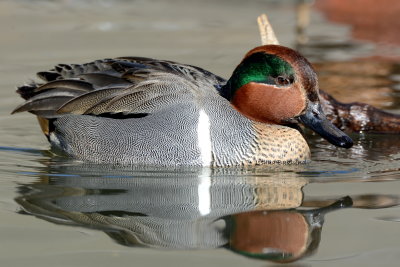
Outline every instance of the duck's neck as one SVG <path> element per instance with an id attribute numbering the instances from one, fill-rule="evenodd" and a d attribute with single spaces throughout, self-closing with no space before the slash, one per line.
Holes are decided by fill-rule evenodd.
<path id="1" fill-rule="evenodd" d="M 235 70 L 232 75 L 229 79 L 226 84 L 222 86 L 219 90 L 220 95 L 226 99 L 231 102 L 234 97 L 235 94 L 242 86 L 251 81 L 252 80 L 248 78 L 248 75 L 243 74 L 243 68 L 240 64 Z M 259 77 L 259 81 L 263 78 Z"/>
<path id="2" fill-rule="evenodd" d="M 220 95 L 229 101 L 231 101 L 233 96 L 232 95 L 232 89 L 230 80 L 228 80 L 227 83 L 218 89 Z"/>
<path id="3" fill-rule="evenodd" d="M 237 90 L 241 87 L 247 83 L 251 82 L 265 82 L 265 74 L 267 73 L 266 68 L 267 64 L 265 64 L 264 55 L 256 54 L 251 56 L 242 61 L 235 69 L 226 84 L 220 88 L 220 94 L 229 101 L 232 100 Z"/>

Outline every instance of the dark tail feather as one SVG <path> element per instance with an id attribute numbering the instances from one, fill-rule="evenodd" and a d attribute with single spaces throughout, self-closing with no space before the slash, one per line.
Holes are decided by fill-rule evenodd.
<path id="1" fill-rule="evenodd" d="M 37 85 L 35 84 L 27 84 L 29 85 L 24 85 L 17 88 L 17 92 L 22 98 L 26 100 L 32 97 L 36 94 L 34 91 L 37 87 Z"/>
<path id="2" fill-rule="evenodd" d="M 55 71 L 44 71 L 42 72 L 38 72 L 37 75 L 39 78 L 43 80 L 48 82 L 57 80 L 58 79 L 61 77 L 61 74 Z"/>

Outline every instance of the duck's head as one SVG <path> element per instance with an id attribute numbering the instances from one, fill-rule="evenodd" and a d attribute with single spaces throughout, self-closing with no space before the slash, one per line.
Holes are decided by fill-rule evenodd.
<path id="1" fill-rule="evenodd" d="M 304 57 L 297 52 L 289 48 L 277 45 L 267 45 L 254 48 L 248 52 L 242 61 L 234 71 L 231 77 L 227 83 L 222 89 L 221 94 L 230 101 L 235 108 L 245 116 L 253 120 L 266 123 L 279 124 L 291 124 L 299 122 L 311 129 L 336 146 L 348 148 L 352 146 L 353 142 L 348 136 L 328 121 L 322 109 L 319 99 L 319 88 L 316 74 L 311 65 Z"/>

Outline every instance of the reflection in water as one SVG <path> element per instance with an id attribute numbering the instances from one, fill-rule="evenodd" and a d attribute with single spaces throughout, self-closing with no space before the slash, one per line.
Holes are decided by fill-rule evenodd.
<path id="1" fill-rule="evenodd" d="M 308 164 L 304 166 L 304 170 L 299 170 L 298 174 L 308 177 L 313 182 L 326 182 L 339 181 L 350 182 L 350 180 L 357 181 L 379 181 L 398 180 L 400 177 L 399 173 L 400 169 L 400 153 L 398 144 L 400 143 L 400 135 L 359 134 L 351 136 L 354 142 L 354 146 L 346 151 L 341 151 L 328 144 L 324 143 L 318 136 L 308 137 L 308 141 L 312 150 L 312 161 Z"/>
<path id="2" fill-rule="evenodd" d="M 328 19 L 337 22 L 348 24 L 352 26 L 352 34 L 355 38 L 373 41 L 374 42 L 388 44 L 400 44 L 400 37 L 398 33 L 399 26 L 398 13 L 400 10 L 400 4 L 398 0 L 383 0 L 378 3 L 373 0 L 354 0 L 348 1 L 332 0 L 316 1 L 316 7 L 324 13 Z"/>
<path id="3" fill-rule="evenodd" d="M 330 61 L 326 62 L 314 63 L 313 65 L 317 70 L 320 88 L 332 95 L 338 100 L 342 102 L 348 103 L 356 101 L 370 104 L 379 108 L 390 108 L 395 109 L 399 107 L 400 101 L 400 95 L 396 87 L 400 84 L 396 80 L 389 77 L 397 77 L 400 73 L 400 65 L 398 62 L 380 61 L 375 58 L 366 58 L 358 60 L 335 62 Z"/>
<path id="4" fill-rule="evenodd" d="M 285 178 L 277 180 L 257 178 L 241 178 L 223 177 L 213 178 L 198 172 L 197 177 L 193 174 L 188 177 L 164 177 L 154 178 L 146 177 L 124 178 L 91 178 L 57 177 L 31 185 L 24 185 L 20 187 L 21 197 L 17 197 L 17 202 L 28 212 L 51 221 L 100 228 L 119 242 L 128 245 L 137 245 L 153 247 L 182 248 L 199 248 L 218 247 L 223 245 L 228 241 L 224 235 L 224 224 L 220 219 L 226 216 L 243 212 L 258 210 L 271 210 L 295 208 L 301 205 L 302 196 L 301 188 L 305 183 L 304 179 Z"/>
<path id="5" fill-rule="evenodd" d="M 400 36 L 398 32 L 398 21 L 397 17 L 400 10 L 400 2 L 396 0 L 384 0 L 385 4 L 378 4 L 372 0 L 355 0 L 349 1 L 333 0 L 315 1 L 297 0 L 297 35 L 296 48 L 302 52 L 312 62 L 318 74 L 320 88 L 342 102 L 348 103 L 356 101 L 369 104 L 379 108 L 397 109 L 400 101 L 400 96 L 398 92 L 399 83 L 397 78 L 400 72 L 399 63 L 399 52 Z M 308 36 L 306 34 L 306 29 L 315 28 L 317 23 L 313 23 L 311 14 L 321 14 L 328 20 L 341 23 L 341 27 L 348 30 L 354 38 L 343 33 L 338 35 L 335 30 L 329 30 Z M 359 40 L 369 40 L 367 42 Z"/>
<path id="6" fill-rule="evenodd" d="M 112 177 L 95 177 L 42 177 L 38 183 L 19 185 L 19 196 L 15 199 L 27 213 L 42 219 L 59 224 L 92 228 L 103 231 L 118 243 L 127 246 L 178 249 L 199 249 L 223 247 L 246 256 L 282 262 L 293 261 L 315 252 L 319 244 L 321 231 L 325 212 L 352 206 L 351 198 L 347 197 L 329 204 L 325 207 L 309 210 L 299 209 L 303 198 L 302 187 L 307 184 L 306 180 L 292 173 L 281 174 L 282 177 L 264 177 L 256 175 L 247 175 L 245 170 L 241 175 L 230 175 L 230 170 L 191 169 L 181 173 L 153 171 L 151 177 L 145 175 L 146 171 L 143 176 L 129 177 L 116 176 Z"/>
<path id="7" fill-rule="evenodd" d="M 352 206 L 353 208 L 368 209 L 376 209 L 387 208 L 396 206 L 400 206 L 400 197 L 396 195 L 386 195 L 368 194 L 363 195 L 355 195 L 351 197 L 353 203 Z M 312 207 L 332 205 L 335 203 L 337 198 L 304 198 L 302 205 L 304 207 Z"/>
<path id="8" fill-rule="evenodd" d="M 231 249 L 243 255 L 256 258 L 266 259 L 278 262 L 291 262 L 313 254 L 319 246 L 321 235 L 322 226 L 324 222 L 324 216 L 327 212 L 336 210 L 342 208 L 352 206 L 352 199 L 348 196 L 334 202 L 330 205 L 323 208 L 308 210 L 299 210 L 261 211 L 257 211 L 232 215 L 230 219 L 233 221 L 230 233 L 230 240 L 229 245 Z"/>

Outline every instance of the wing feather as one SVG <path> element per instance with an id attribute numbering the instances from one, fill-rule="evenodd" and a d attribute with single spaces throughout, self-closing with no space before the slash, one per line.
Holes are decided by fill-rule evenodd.
<path id="1" fill-rule="evenodd" d="M 34 93 L 37 93 L 41 91 L 49 89 L 60 90 L 64 89 L 73 90 L 84 92 L 90 91 L 94 90 L 93 85 L 90 83 L 86 81 L 80 80 L 64 79 L 66 80 L 58 80 L 46 83 L 34 89 Z"/>
<path id="2" fill-rule="evenodd" d="M 92 107 L 101 102 L 106 98 L 122 90 L 120 87 L 115 88 L 107 88 L 90 92 L 76 97 L 65 103 L 56 111 L 60 114 L 64 113 L 81 114 L 85 114 L 87 110 L 91 109 Z"/>
<path id="3" fill-rule="evenodd" d="M 17 90 L 26 101 L 12 112 L 29 111 L 45 118 L 50 118 L 67 113 L 99 115 L 104 114 L 148 114 L 162 109 L 180 101 L 193 101 L 200 90 L 207 88 L 213 90 L 225 81 L 221 78 L 200 68 L 168 61 L 137 57 L 126 57 L 122 58 L 98 60 L 84 64 L 59 64 L 49 71 L 37 73 L 44 82 L 22 86 Z"/>

